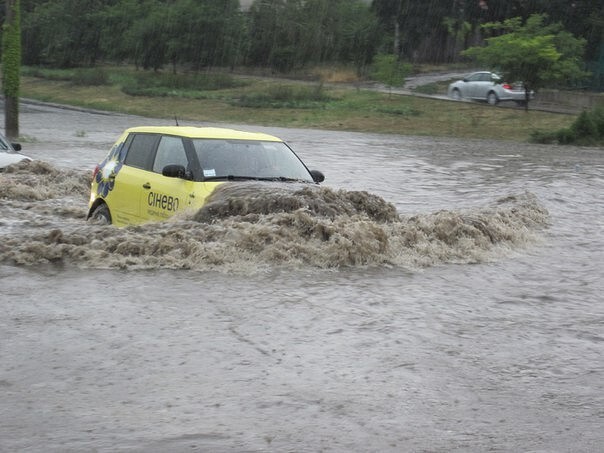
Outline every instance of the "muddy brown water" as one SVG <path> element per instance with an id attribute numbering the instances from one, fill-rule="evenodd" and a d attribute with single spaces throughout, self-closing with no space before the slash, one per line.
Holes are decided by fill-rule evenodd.
<path id="1" fill-rule="evenodd" d="M 603 149 L 253 127 L 284 138 L 311 168 L 321 169 L 328 177 L 321 187 L 232 184 L 217 192 L 208 207 L 163 223 L 121 229 L 84 223 L 91 170 L 125 127 L 166 121 L 24 104 L 21 122 L 25 153 L 38 160 L 0 174 L 0 307 L 0 451 L 254 451 L 546 451 L 550 452 L 599 451 L 604 441 L 604 310 L 602 272 L 604 261 Z"/>

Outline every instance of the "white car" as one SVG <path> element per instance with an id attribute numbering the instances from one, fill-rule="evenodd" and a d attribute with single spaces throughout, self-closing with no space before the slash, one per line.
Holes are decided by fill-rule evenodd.
<path id="1" fill-rule="evenodd" d="M 20 153 L 21 147 L 20 143 L 11 143 L 7 138 L 0 134 L 0 172 L 6 167 L 10 165 L 15 164 L 22 161 L 30 161 L 33 160 L 29 157 Z"/>
<path id="2" fill-rule="evenodd" d="M 481 71 L 470 74 L 463 79 L 450 84 L 448 88 L 448 96 L 456 100 L 467 99 L 485 101 L 491 105 L 495 105 L 501 101 L 514 101 L 520 105 L 526 104 L 526 96 L 523 84 L 519 82 L 512 84 L 502 82 L 501 77 L 494 73 L 485 71 Z M 529 94 L 529 100 L 535 96 L 532 90 Z"/>

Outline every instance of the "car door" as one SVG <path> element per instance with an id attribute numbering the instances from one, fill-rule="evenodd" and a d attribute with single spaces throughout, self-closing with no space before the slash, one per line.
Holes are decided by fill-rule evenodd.
<path id="1" fill-rule="evenodd" d="M 112 214 L 118 224 L 133 224 L 142 222 L 140 206 L 140 199 L 150 172 L 154 154 L 160 136 L 156 134 L 149 134 L 137 133 L 129 136 L 124 144 L 127 148 L 123 164 L 115 176 L 115 187 L 110 194 L 111 198 L 107 200 Z"/>
<path id="2" fill-rule="evenodd" d="M 163 220 L 191 206 L 194 200 L 194 188 L 195 184 L 189 177 L 165 176 L 161 173 L 167 165 L 175 165 L 182 166 L 189 176 L 191 167 L 182 137 L 165 135 L 160 138 L 154 158 L 151 172 L 147 175 L 139 201 L 141 216 L 144 220 Z"/>
<path id="3" fill-rule="evenodd" d="M 477 80 L 474 85 L 474 89 L 473 96 L 474 99 L 485 100 L 488 93 L 493 87 L 492 77 L 490 73 L 479 73 Z"/>
<path id="4" fill-rule="evenodd" d="M 473 99 L 476 95 L 476 86 L 480 79 L 480 73 L 474 73 L 467 77 L 465 80 L 466 83 L 464 85 L 465 89 L 463 97 Z"/>

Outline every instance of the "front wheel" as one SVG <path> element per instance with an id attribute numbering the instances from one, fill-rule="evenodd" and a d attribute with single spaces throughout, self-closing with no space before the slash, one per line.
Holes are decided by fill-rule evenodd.
<path id="1" fill-rule="evenodd" d="M 111 216 L 108 206 L 104 203 L 102 203 L 96 207 L 89 218 L 89 221 L 96 224 L 105 225 L 109 225 L 112 223 Z"/>
<path id="2" fill-rule="evenodd" d="M 496 105 L 499 101 L 498 97 L 497 97 L 496 93 L 491 91 L 491 92 L 488 93 L 487 98 L 487 103 L 491 105 Z"/>
<path id="3" fill-rule="evenodd" d="M 460 89 L 454 89 L 451 94 L 452 99 L 457 100 L 461 100 L 461 94 L 459 90 Z"/>

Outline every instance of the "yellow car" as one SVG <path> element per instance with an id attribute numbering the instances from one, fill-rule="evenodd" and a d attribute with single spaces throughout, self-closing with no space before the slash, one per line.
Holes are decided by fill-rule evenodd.
<path id="1" fill-rule="evenodd" d="M 325 179 L 320 171 L 310 171 L 288 145 L 278 138 L 267 134 L 240 131 L 222 128 L 168 126 L 164 127 L 138 127 L 127 129 L 112 147 L 108 155 L 94 170 L 89 205 L 88 218 L 97 222 L 122 226 L 166 219 L 184 210 L 201 208 L 216 187 L 226 182 L 247 180 L 319 183 Z"/>

